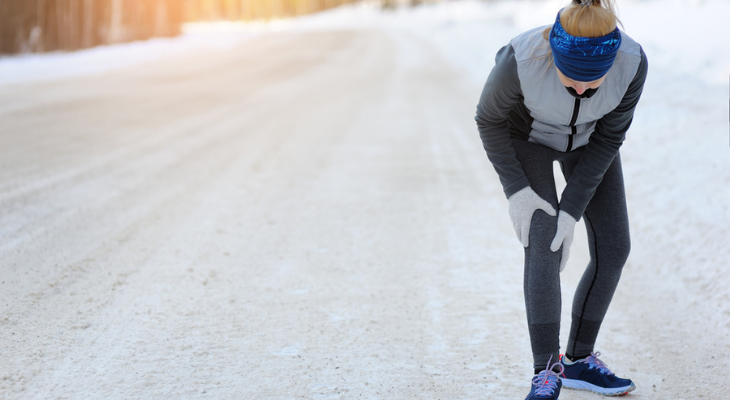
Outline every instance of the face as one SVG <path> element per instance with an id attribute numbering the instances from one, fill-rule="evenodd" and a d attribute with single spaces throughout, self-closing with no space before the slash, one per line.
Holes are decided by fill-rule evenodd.
<path id="1" fill-rule="evenodd" d="M 566 87 L 572 88 L 576 91 L 578 95 L 582 95 L 586 90 L 591 89 L 596 89 L 602 84 L 605 79 L 605 75 L 599 79 L 591 82 L 578 82 L 566 77 L 560 70 L 556 68 L 559 79 L 562 84 Z"/>

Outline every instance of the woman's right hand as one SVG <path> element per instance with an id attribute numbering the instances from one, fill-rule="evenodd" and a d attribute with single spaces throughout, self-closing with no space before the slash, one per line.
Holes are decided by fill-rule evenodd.
<path id="1" fill-rule="evenodd" d="M 513 223 L 514 228 L 518 238 L 524 247 L 529 247 L 529 235 L 532 216 L 536 210 L 542 210 L 551 216 L 556 216 L 557 214 L 553 206 L 533 191 L 529 185 L 514 194 L 508 198 L 509 202 L 509 213 Z"/>

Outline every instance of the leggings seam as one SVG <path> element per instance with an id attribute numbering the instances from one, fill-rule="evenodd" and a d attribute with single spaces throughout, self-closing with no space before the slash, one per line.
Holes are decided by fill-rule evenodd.
<path id="1" fill-rule="evenodd" d="M 591 221 L 587 214 L 582 215 L 588 223 L 588 227 L 589 226 L 593 235 L 593 243 L 595 251 L 594 258 L 595 268 L 594 275 L 592 279 L 591 284 L 586 294 L 581 311 L 581 315 L 579 317 L 578 325 L 575 333 L 576 337 L 573 340 L 573 347 L 571 353 L 572 356 L 575 356 L 575 348 L 577 344 L 579 334 L 582 326 L 583 316 L 585 312 L 589 298 L 596 281 L 598 272 L 599 265 L 598 258 L 598 247 L 596 235 Z"/>

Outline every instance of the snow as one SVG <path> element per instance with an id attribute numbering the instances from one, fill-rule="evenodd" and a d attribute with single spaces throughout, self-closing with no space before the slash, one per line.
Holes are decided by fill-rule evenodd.
<path id="1" fill-rule="evenodd" d="M 182 54 L 198 48 L 219 47 L 233 46 L 239 42 L 256 34 L 249 32 L 237 34 L 228 29 L 225 35 L 216 35 L 215 30 L 205 35 L 188 34 L 178 38 L 154 38 L 147 41 L 139 41 L 114 45 L 100 46 L 75 52 L 56 52 L 0 57 L 0 85 L 5 84 L 25 82 L 45 82 L 54 80 L 102 73 L 136 65 L 146 62 Z"/>
<path id="2" fill-rule="evenodd" d="M 659 297 L 662 309 L 647 310 L 648 318 L 666 323 L 658 337 L 683 335 L 687 348 L 665 350 L 671 354 L 662 359 L 664 363 L 678 363 L 677 358 L 692 357 L 695 348 L 721 355 L 730 351 L 730 276 L 727 272 L 730 246 L 730 134 L 728 127 L 728 74 L 730 70 L 730 54 L 725 43 L 730 34 L 730 2 L 723 0 L 624 0 L 619 2 L 620 17 L 627 33 L 641 43 L 650 61 L 649 79 L 622 153 L 634 246 L 623 279 L 635 281 L 632 287 L 642 292 L 632 296 L 653 305 Z M 382 12 L 374 2 L 364 2 L 304 17 L 265 24 L 224 23 L 187 25 L 181 37 L 107 46 L 71 53 L 59 52 L 0 58 L 0 92 L 25 84 L 41 84 L 139 67 L 153 61 L 215 49 L 227 49 L 274 32 L 338 32 L 346 30 L 398 32 L 393 37 L 402 55 L 399 62 L 413 66 L 424 65 L 422 52 L 409 50 L 409 36 L 421 39 L 445 58 L 474 91 L 474 104 L 491 67 L 495 52 L 517 34 L 535 26 L 550 24 L 565 1 L 510 0 L 489 2 L 465 0 L 436 3 Z M 475 250 L 474 243 L 463 243 L 459 232 L 448 232 L 453 264 L 468 264 L 487 259 L 497 264 L 515 256 L 510 250 Z M 631 351 L 638 357 L 661 357 L 633 347 L 632 327 L 622 326 L 618 314 L 610 314 L 607 321 L 618 327 L 608 342 Z M 432 286 L 427 293 L 434 323 L 432 335 L 439 338 L 438 323 L 451 317 L 438 311 L 450 300 Z M 586 258 L 579 231 L 566 275 L 565 293 L 575 286 L 574 275 Z M 156 275 L 179 274 L 182 279 L 221 280 L 214 272 L 188 271 L 170 265 Z M 287 365 L 293 357 L 306 353 L 301 343 L 291 342 L 270 351 Z M 489 289 L 511 294 L 515 302 L 501 312 L 519 314 L 523 303 L 518 284 L 502 288 L 497 284 Z M 496 227 L 505 228 L 506 205 L 498 196 L 487 200 L 495 214 Z M 339 310 L 328 316 L 335 326 L 354 326 L 346 307 L 331 299 Z M 456 287 L 469 287 L 471 269 L 453 269 L 450 282 Z M 317 283 L 304 281 L 285 296 L 315 296 Z M 127 348 L 143 357 L 145 348 L 162 344 L 162 333 L 141 344 L 127 343 Z M 483 344 L 488 332 L 467 329 L 465 342 Z M 307 255 L 319 260 L 329 256 L 348 263 L 346 253 L 328 254 L 326 247 Z M 312 383 L 310 393 L 335 393 L 338 386 L 327 383 Z M 658 388 L 664 378 L 646 371 L 635 374 Z M 463 324 L 468 327 L 484 325 L 483 315 L 474 311 Z M 110 320 L 132 318 L 132 311 L 108 310 Z M 188 337 L 186 343 L 177 345 L 206 352 L 205 346 Z M 512 380 L 513 371 L 493 371 L 496 380 Z M 212 312 L 222 319 L 228 312 L 211 301 Z M 236 380 L 234 364 L 219 379 Z M 121 363 L 122 354 L 103 354 L 97 356 Z M 514 283 L 516 277 L 505 271 L 496 279 Z M 618 292 L 613 308 L 629 307 Z M 387 356 L 364 354 L 353 348 L 349 353 L 370 359 Z M 387 111 L 396 115 L 403 106 L 394 100 Z M 345 232 L 341 235 L 354 242 L 363 232 Z M 259 291 L 268 293 L 275 283 L 264 280 Z M 444 366 L 430 365 L 434 376 L 444 375 Z M 149 360 L 148 385 L 157 366 Z M 444 210 L 459 213 L 456 204 L 443 204 Z M 446 345 L 435 340 L 430 350 L 437 352 Z M 380 270 L 382 283 L 388 285 L 389 272 Z M 205 226 L 200 229 L 214 237 L 216 229 Z M 210 207 L 230 207 L 220 199 Z M 65 360 L 69 368 L 84 369 L 72 361 Z M 406 221 L 407 209 L 401 211 L 400 223 Z M 156 301 L 155 295 L 133 301 Z M 175 326 L 163 326 L 160 331 L 175 331 Z M 673 398 L 693 398 L 692 394 L 679 394 Z M 152 313 L 148 318 L 163 320 L 163 316 Z M 239 338 L 241 348 L 251 338 Z M 345 187 L 350 180 L 336 176 Z M 684 316 L 682 321 L 672 319 L 674 314 Z M 284 276 L 291 266 L 281 266 Z M 170 289 L 161 284 L 160 293 Z M 449 148 L 431 151 L 447 153 Z M 161 294 L 158 302 L 168 301 Z M 212 325 L 211 330 L 226 328 Z"/>

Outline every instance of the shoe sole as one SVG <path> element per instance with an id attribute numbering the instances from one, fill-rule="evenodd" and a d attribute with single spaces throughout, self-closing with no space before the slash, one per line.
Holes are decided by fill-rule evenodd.
<path id="1" fill-rule="evenodd" d="M 603 388 L 584 381 L 561 378 L 562 387 L 577 390 L 584 390 L 600 394 L 606 396 L 620 396 L 625 395 L 636 389 L 635 385 L 633 383 L 627 387 L 613 388 Z"/>

